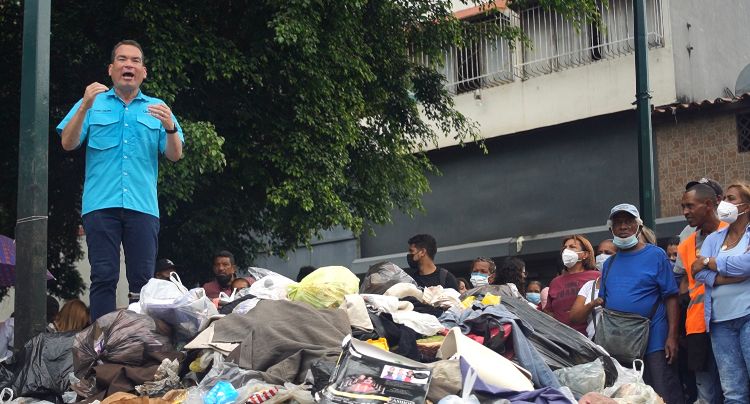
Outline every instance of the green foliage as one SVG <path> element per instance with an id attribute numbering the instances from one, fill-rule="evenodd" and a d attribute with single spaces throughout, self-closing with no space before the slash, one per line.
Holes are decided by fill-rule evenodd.
<path id="1" fill-rule="evenodd" d="M 183 149 L 183 159 L 176 163 L 172 162 L 167 159 L 160 159 L 159 176 L 160 192 L 159 197 L 162 212 L 169 216 L 176 212 L 178 202 L 190 202 L 195 191 L 199 184 L 205 185 L 205 179 L 204 174 L 221 171 L 226 163 L 225 157 L 221 149 L 225 139 L 217 135 L 214 125 L 207 122 L 193 122 L 187 121 L 181 124 L 185 138 L 185 145 Z"/>
<path id="2" fill-rule="evenodd" d="M 430 190 L 425 174 L 436 169 L 422 151 L 434 147 L 441 136 L 452 136 L 460 142 L 479 140 L 476 125 L 454 109 L 453 100 L 443 86 L 443 79 L 435 70 L 417 64 L 415 54 L 441 60 L 445 47 L 462 43 L 473 32 L 451 14 L 452 1 L 354 0 L 345 2 L 325 0 L 242 0 L 230 2 L 182 1 L 59 1 L 53 3 L 50 123 L 54 127 L 91 82 L 111 83 L 105 72 L 113 43 L 129 37 L 142 43 L 149 75 L 143 91 L 165 100 L 180 120 L 186 134 L 185 158 L 177 163 L 161 162 L 159 185 L 161 211 L 160 256 L 167 256 L 188 268 L 188 283 L 207 273 L 211 251 L 221 248 L 234 251 L 240 264 L 248 265 L 257 253 L 282 252 L 306 243 L 320 230 L 343 226 L 357 232 L 368 230 L 368 225 L 388 223 L 394 209 L 412 214 L 422 209 L 421 195 Z M 50 209 L 57 222 L 50 221 L 50 257 L 56 257 L 56 274 L 63 280 L 54 291 L 60 295 L 80 291 L 80 279 L 65 278 L 80 253 L 74 233 L 79 226 L 83 152 L 62 153 L 57 135 L 51 135 L 50 160 Z M 14 176 L 17 164 L 18 105 L 20 74 L 20 4 L 0 7 L 0 46 L 10 70 L 0 86 L 0 98 L 7 107 L 0 111 L 0 121 L 9 131 L 2 141 L 3 192 L 0 196 L 0 232 L 11 231 L 15 208 Z M 548 4 L 574 15 L 594 16 L 593 0 L 544 0 Z M 520 38 L 520 30 L 508 27 L 498 32 L 507 38 Z"/>

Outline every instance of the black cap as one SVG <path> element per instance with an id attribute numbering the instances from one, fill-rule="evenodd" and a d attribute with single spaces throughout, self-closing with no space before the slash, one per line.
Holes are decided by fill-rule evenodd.
<path id="1" fill-rule="evenodd" d="M 154 272 L 159 272 L 167 270 L 176 268 L 176 266 L 170 259 L 162 258 L 164 259 L 159 259 L 156 263 L 156 271 Z"/>
<path id="2" fill-rule="evenodd" d="M 723 190 L 720 184 L 714 180 L 710 179 L 704 177 L 697 181 L 692 181 L 687 183 L 686 188 L 685 186 L 686 191 L 696 185 L 701 184 L 705 184 L 709 186 L 713 189 L 717 196 L 723 195 Z"/>

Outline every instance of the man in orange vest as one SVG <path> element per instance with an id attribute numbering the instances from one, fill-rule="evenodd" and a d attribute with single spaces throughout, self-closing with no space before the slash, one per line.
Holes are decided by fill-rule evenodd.
<path id="1" fill-rule="evenodd" d="M 690 269 L 700 251 L 703 241 L 708 235 L 721 228 L 726 227 L 726 223 L 720 221 L 716 212 L 717 202 L 717 196 L 714 188 L 705 183 L 689 183 L 687 189 L 682 198 L 681 205 L 685 217 L 689 225 L 696 228 L 694 232 L 681 241 L 678 247 L 678 258 L 674 268 L 676 273 L 685 272 L 689 296 L 689 301 L 685 323 L 688 358 L 688 368 L 694 371 L 698 393 L 698 398 L 709 404 L 719 404 L 723 402 L 719 378 L 709 336 L 706 330 L 704 315 L 704 285 L 695 281 Z"/>

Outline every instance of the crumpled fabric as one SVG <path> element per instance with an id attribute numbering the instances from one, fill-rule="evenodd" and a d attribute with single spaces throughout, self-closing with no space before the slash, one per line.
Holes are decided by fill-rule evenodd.
<path id="1" fill-rule="evenodd" d="M 356 329 L 368 331 L 373 331 L 374 328 L 372 322 L 369 317 L 368 311 L 364 300 L 361 295 L 345 295 L 345 302 L 341 307 L 346 312 L 352 327 Z"/>
<path id="2" fill-rule="evenodd" d="M 461 307 L 461 302 L 459 299 L 460 293 L 454 289 L 450 288 L 444 288 L 441 286 L 433 286 L 424 289 L 423 298 L 424 303 L 437 307 L 445 308 L 454 307 Z"/>
<path id="3" fill-rule="evenodd" d="M 404 301 L 399 301 L 399 299 L 393 296 L 388 296 L 372 294 L 360 294 L 361 297 L 368 306 L 378 313 L 383 313 L 383 312 L 392 314 L 398 311 L 405 310 L 409 311 L 414 309 L 414 307 L 411 303 Z"/>
<path id="4" fill-rule="evenodd" d="M 341 352 L 341 342 L 345 336 L 351 333 L 351 327 L 346 313 L 340 309 L 317 309 L 305 303 L 285 301 L 261 300 L 251 313 L 243 315 L 233 313 L 214 323 L 215 331 L 213 342 L 242 343 L 228 356 L 243 368 L 260 371 L 267 383 L 282 384 L 287 381 L 299 384 L 303 382 L 312 363 L 321 358 L 336 360 Z"/>
<path id="5" fill-rule="evenodd" d="M 161 396 L 174 389 L 180 389 L 180 378 L 179 376 L 180 362 L 177 360 L 164 359 L 154 375 L 154 381 L 148 381 L 141 385 L 135 387 L 135 389 L 140 395 L 155 396 Z"/>
<path id="6" fill-rule="evenodd" d="M 398 324 L 402 324 L 412 329 L 418 333 L 425 336 L 432 336 L 443 330 L 445 328 L 436 317 L 428 314 L 420 313 L 413 311 L 398 311 L 391 314 L 393 321 Z"/>
<path id="7" fill-rule="evenodd" d="M 384 296 L 393 296 L 399 299 L 411 296 L 417 299 L 421 302 L 423 297 L 423 292 L 415 284 L 409 283 L 399 283 L 390 287 L 384 294 Z"/>

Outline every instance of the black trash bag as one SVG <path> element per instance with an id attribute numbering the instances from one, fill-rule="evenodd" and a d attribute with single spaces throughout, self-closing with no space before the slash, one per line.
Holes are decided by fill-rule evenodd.
<path id="1" fill-rule="evenodd" d="M 12 386 L 13 381 L 15 377 L 15 373 L 17 369 L 12 365 L 4 363 L 0 363 L 0 389 Z"/>
<path id="2" fill-rule="evenodd" d="M 166 327 L 161 327 L 151 317 L 126 310 L 120 310 L 103 316 L 90 326 L 76 335 L 73 345 L 73 362 L 75 376 L 81 379 L 88 377 L 89 371 L 96 365 L 104 363 L 119 364 L 133 366 L 140 366 L 150 359 L 150 353 L 174 351 L 174 347 L 168 336 L 171 331 Z"/>
<path id="3" fill-rule="evenodd" d="M 330 382 L 331 376 L 335 371 L 337 364 L 336 362 L 329 361 L 321 359 L 312 364 L 310 369 L 313 377 L 311 392 L 313 396 L 318 392 L 322 391 Z"/>
<path id="4" fill-rule="evenodd" d="M 18 361 L 22 366 L 16 375 L 12 387 L 17 397 L 46 397 L 53 396 L 58 397 L 68 390 L 70 383 L 68 375 L 73 369 L 73 357 L 71 349 L 77 332 L 72 331 L 61 333 L 41 333 L 26 343 L 23 349 L 18 355 Z"/>
<path id="5" fill-rule="evenodd" d="M 383 294 L 392 286 L 399 283 L 410 283 L 416 285 L 415 280 L 402 269 L 394 263 L 384 261 L 375 264 L 370 267 L 360 287 L 360 293 L 367 294 Z"/>
<path id="6" fill-rule="evenodd" d="M 561 323 L 552 317 L 532 307 L 524 300 L 510 296 L 502 295 L 501 302 L 510 312 L 520 318 L 521 325 L 525 328 L 526 337 L 542 356 L 547 364 L 554 370 L 592 362 L 598 358 L 608 354 L 581 333 Z M 614 375 L 608 374 L 608 380 L 616 377 L 616 370 Z M 613 368 L 609 368 L 610 373 Z"/>

